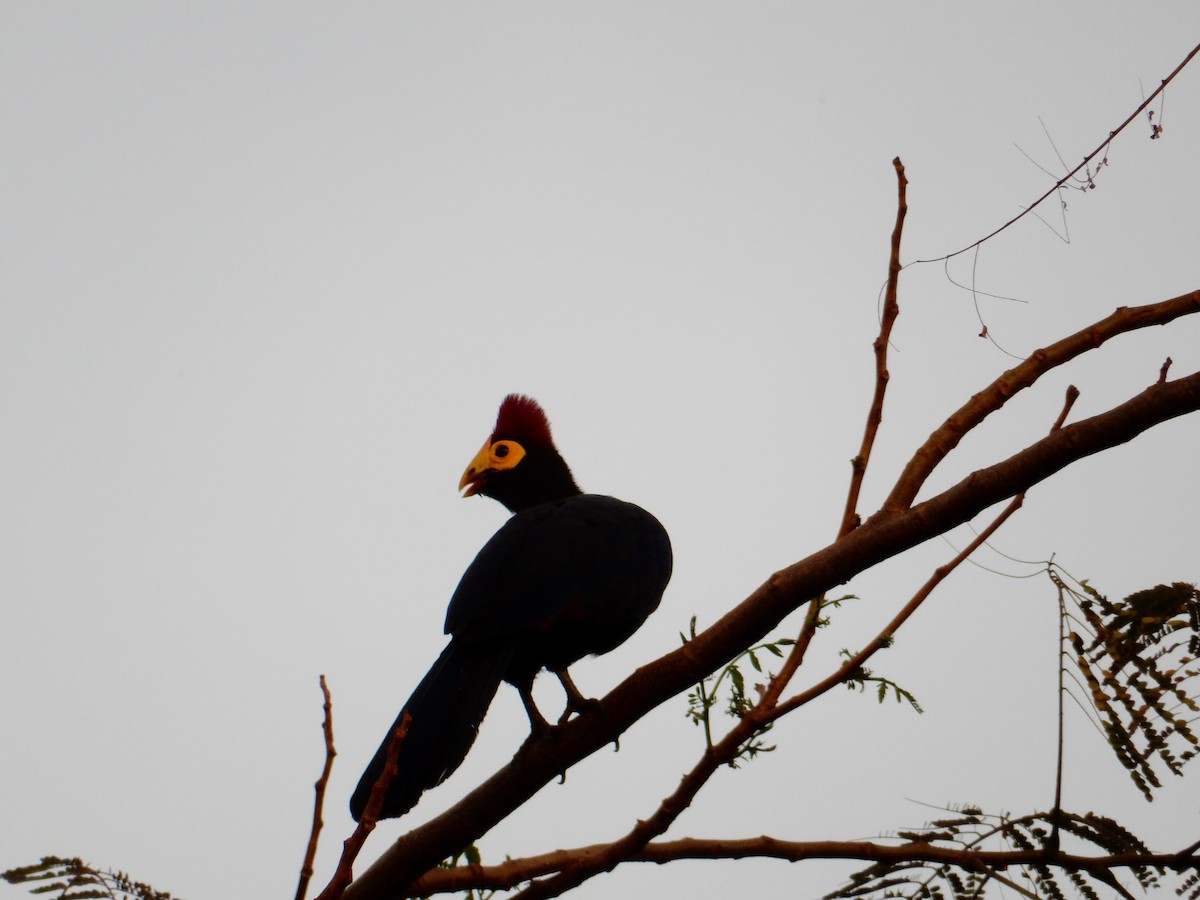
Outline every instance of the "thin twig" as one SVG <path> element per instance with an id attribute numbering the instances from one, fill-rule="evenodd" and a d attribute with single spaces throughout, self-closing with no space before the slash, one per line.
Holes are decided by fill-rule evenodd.
<path id="1" fill-rule="evenodd" d="M 917 260 L 909 265 L 941 261 L 961 254 L 979 246 L 1005 230 L 1031 212 L 1092 162 L 1092 160 L 1106 150 L 1112 141 L 1132 122 L 1164 91 L 1166 87 L 1200 51 L 1200 44 L 1192 49 L 1178 66 L 1163 80 L 1158 88 L 1147 98 L 1094 150 L 1090 153 L 1073 169 L 1061 178 L 1041 196 L 1018 214 L 990 233 L 974 242 L 954 252 L 933 258 Z"/>
<path id="2" fill-rule="evenodd" d="M 304 900 L 310 880 L 314 872 L 313 866 L 318 845 L 319 835 L 323 825 L 322 811 L 326 791 L 336 753 L 333 736 L 331 695 L 324 674 L 318 679 L 323 696 L 323 729 L 325 748 L 325 758 L 322 772 L 315 785 L 315 798 L 312 825 L 296 894 L 296 900 Z"/>
<path id="3" fill-rule="evenodd" d="M 339 900 L 353 880 L 353 865 L 367 838 L 376 826 L 389 786 L 398 773 L 398 758 L 411 722 L 411 716 L 406 709 L 389 742 L 382 771 L 372 787 L 363 815 L 351 836 L 344 841 L 342 854 L 337 868 L 330 882 L 315 900 Z"/>
<path id="4" fill-rule="evenodd" d="M 899 312 L 898 299 L 898 280 L 901 269 L 900 250 L 904 221 L 907 210 L 906 195 L 907 179 L 901 158 L 896 157 L 893 161 L 898 183 L 898 197 L 896 218 L 892 234 L 887 284 L 879 332 L 873 344 L 876 374 L 874 394 L 870 408 L 859 453 L 852 461 L 852 475 L 844 512 L 838 535 L 842 536 L 857 527 L 859 520 L 857 508 L 861 488 L 877 432 L 882 420 L 883 405 L 888 381 L 887 354 L 892 330 Z"/>
<path id="5" fill-rule="evenodd" d="M 939 567 L 879 634 L 831 675 L 811 687 L 780 704 L 775 712 L 776 717 L 782 716 L 807 703 L 836 686 L 844 682 L 857 671 L 878 651 L 889 645 L 894 634 L 921 605 L 941 582 L 994 534 L 999 527 L 1019 509 L 1023 502 L 1024 492 L 1010 502 L 1001 513 L 949 562 Z"/>
<path id="6" fill-rule="evenodd" d="M 1060 608 L 1059 625 L 1058 661 L 1059 671 L 1058 710 L 1058 726 L 1054 801 L 1051 824 L 1052 830 L 1048 843 L 1056 850 L 1059 845 L 1059 828 L 1062 808 L 1061 803 L 1064 766 L 1065 737 L 1064 728 L 1065 717 L 1064 708 L 1064 695 L 1066 691 L 1064 683 L 1065 669 L 1062 650 L 1066 639 L 1066 618 L 1061 587 L 1059 593 L 1059 604 Z M 1069 385 L 1066 391 L 1063 408 L 1051 431 L 1052 433 L 1060 430 L 1081 392 L 1073 385 Z"/>
<path id="7" fill-rule="evenodd" d="M 883 414 L 883 407 L 890 376 L 887 366 L 887 355 L 892 331 L 899 313 L 898 296 L 898 280 L 901 269 L 900 252 L 904 223 L 907 211 L 906 190 L 908 182 L 903 164 L 898 156 L 892 161 L 897 178 L 897 211 L 890 244 L 888 275 L 879 333 L 873 344 L 876 373 L 875 386 L 859 453 L 852 461 L 852 475 L 843 516 L 838 532 L 839 540 L 859 526 L 858 502 L 862 485 Z M 826 596 L 822 593 L 810 603 L 801 631 L 779 672 L 772 678 L 758 706 L 768 711 L 773 708 L 801 665 L 820 624 Z"/>

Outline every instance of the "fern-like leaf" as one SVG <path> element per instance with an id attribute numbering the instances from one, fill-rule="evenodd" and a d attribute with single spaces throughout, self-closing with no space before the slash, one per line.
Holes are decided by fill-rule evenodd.
<path id="1" fill-rule="evenodd" d="M 95 868 L 77 858 L 63 858 L 48 855 L 38 863 L 1 872 L 0 877 L 11 884 L 37 884 L 30 888 L 31 892 L 60 900 L 91 900 L 95 898 L 114 900 L 125 897 L 135 900 L 175 900 L 169 893 L 159 891 L 147 884 L 136 881 L 123 872 Z"/>
<path id="2" fill-rule="evenodd" d="M 1200 751 L 1200 741 L 1184 711 L 1200 713 L 1195 677 L 1200 671 L 1196 664 L 1200 651 L 1200 590 L 1195 585 L 1179 582 L 1136 592 L 1115 604 L 1085 581 L 1077 582 L 1053 566 L 1048 573 L 1059 593 L 1061 614 L 1079 627 L 1067 633 L 1064 655 L 1078 672 L 1078 684 L 1086 686 L 1086 696 L 1075 699 L 1093 710 L 1114 754 L 1147 800 L 1162 783 L 1156 765 L 1174 775 L 1182 775 L 1182 766 Z"/>
<path id="3" fill-rule="evenodd" d="M 727 694 L 723 705 L 726 715 L 741 720 L 753 707 L 758 700 L 747 690 L 746 677 L 741 668 L 741 660 L 746 659 L 755 672 L 772 677 L 772 673 L 764 669 L 758 654 L 765 652 L 781 659 L 785 648 L 796 643 L 793 638 L 779 638 L 749 648 L 716 673 L 700 682 L 687 696 L 688 704 L 686 715 L 694 724 L 703 728 L 706 744 L 710 750 L 713 745 L 711 712 L 727 683 Z M 760 753 L 772 752 L 777 748 L 762 741 L 762 736 L 773 727 L 768 723 L 740 748 L 738 754 L 727 763 L 732 768 L 739 768 L 739 762 L 753 759 Z M 696 637 L 696 616 L 690 619 L 688 635 L 680 632 L 681 641 L 685 644 Z M 760 691 L 763 685 L 755 685 Z"/>
<path id="4" fill-rule="evenodd" d="M 1106 855 L 1149 854 L 1146 844 L 1114 820 L 1093 813 L 1043 812 L 1017 817 L 983 812 L 975 806 L 949 810 L 957 815 L 930 822 L 921 828 L 898 832 L 898 838 L 908 844 L 945 847 L 963 852 L 963 864 L 928 862 L 875 863 L 852 875 L 846 885 L 827 896 L 826 900 L 882 900 L 889 897 L 910 900 L 935 897 L 978 900 L 987 896 L 987 886 L 994 884 L 1005 897 L 1011 895 L 1058 900 L 1073 897 L 1098 900 L 1103 897 L 1130 897 L 1129 891 L 1113 871 L 1102 869 L 1065 869 L 1054 863 L 1061 832 L 1073 841 Z M 976 854 L 991 850 L 1022 851 L 1045 854 L 1045 861 L 994 869 L 987 867 Z M 1164 871 L 1147 866 L 1129 868 L 1127 879 L 1146 891 L 1163 886 Z M 1200 877 L 1194 872 L 1183 872 L 1175 895 L 1200 900 Z"/>

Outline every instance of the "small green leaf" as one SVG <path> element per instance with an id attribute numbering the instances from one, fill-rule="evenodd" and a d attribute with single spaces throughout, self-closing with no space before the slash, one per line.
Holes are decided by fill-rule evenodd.
<path id="1" fill-rule="evenodd" d="M 744 680 L 739 668 L 735 665 L 730 665 L 729 671 L 734 691 L 740 693 L 744 693 Z"/>

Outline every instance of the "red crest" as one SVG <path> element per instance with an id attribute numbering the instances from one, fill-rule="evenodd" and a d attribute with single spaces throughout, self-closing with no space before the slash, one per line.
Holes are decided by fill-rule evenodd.
<path id="1" fill-rule="evenodd" d="M 553 445 L 548 419 L 542 407 L 532 398 L 521 394 L 510 394 L 502 401 L 493 433 L 493 439 L 511 439 L 549 446 Z"/>

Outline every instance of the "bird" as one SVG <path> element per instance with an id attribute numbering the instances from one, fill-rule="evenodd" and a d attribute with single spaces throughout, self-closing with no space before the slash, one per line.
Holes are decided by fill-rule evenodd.
<path id="1" fill-rule="evenodd" d="M 425 791 L 447 779 L 464 760 L 502 681 L 516 687 L 529 719 L 532 738 L 548 733 L 551 727 L 534 702 L 531 685 L 543 668 L 557 675 L 567 697 L 560 723 L 598 703 L 581 695 L 567 668 L 585 656 L 607 653 L 627 640 L 657 608 L 672 573 L 673 559 L 669 536 L 659 521 L 641 507 L 609 496 L 582 492 L 554 443 L 546 413 L 533 398 L 513 393 L 503 399 L 492 432 L 466 469 L 458 487 L 463 496 L 486 496 L 503 504 L 513 515 L 484 545 L 464 573 L 448 604 L 444 630 L 451 640 L 409 698 L 361 778 L 349 802 L 353 819 L 361 822 L 372 789 L 385 768 L 389 743 L 407 713 L 410 721 L 397 755 L 398 770 L 388 786 L 378 820 L 406 815 Z"/>

